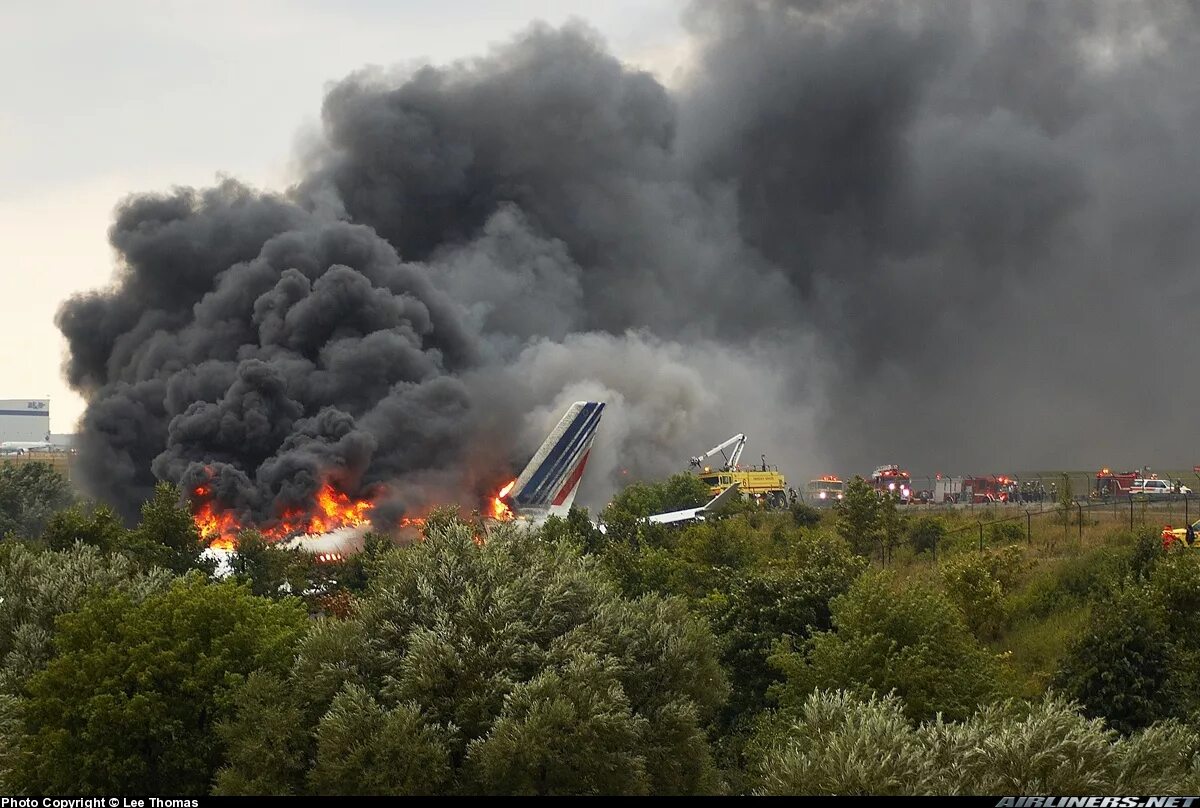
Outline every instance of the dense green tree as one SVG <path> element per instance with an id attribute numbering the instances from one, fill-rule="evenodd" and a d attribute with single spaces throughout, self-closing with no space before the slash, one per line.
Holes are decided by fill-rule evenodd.
<path id="1" fill-rule="evenodd" d="M 906 521 L 901 515 L 897 507 L 899 503 L 899 496 L 893 492 L 887 492 L 877 501 L 877 512 L 878 537 L 881 561 L 886 564 L 891 561 L 895 550 L 903 541 L 907 533 Z"/>
<path id="2" fill-rule="evenodd" d="M 450 733 L 428 725 L 415 705 L 407 702 L 385 710 L 363 687 L 351 685 L 338 693 L 318 725 L 316 758 L 309 780 L 311 791 L 324 795 L 437 795 L 452 784 L 452 770 L 445 736 Z"/>
<path id="3" fill-rule="evenodd" d="M 55 512 L 70 505 L 73 500 L 73 494 L 69 483 L 49 463 L 0 463 L 0 537 L 12 535 L 28 538 L 37 538 L 47 522 Z"/>
<path id="4" fill-rule="evenodd" d="M 26 682 L 27 698 L 22 707 L 24 731 L 12 781 L 24 793 L 109 793 L 206 794 L 224 753 L 215 725 L 227 714 L 232 693 L 253 670 L 279 671 L 287 667 L 307 621 L 297 601 L 275 602 L 255 597 L 236 583 L 210 584 L 194 573 L 138 602 L 126 592 L 113 591 L 87 599 L 79 610 L 60 616 L 54 642 L 59 654 Z"/>
<path id="5" fill-rule="evenodd" d="M 225 755 L 230 764 L 218 772 L 212 791 L 219 795 L 290 795 L 297 793 L 296 785 L 302 781 L 306 771 L 308 738 L 304 728 L 307 720 L 291 683 L 275 673 L 259 670 L 250 673 L 234 695 L 239 721 L 224 719 L 216 723 L 215 730 L 226 750 Z"/>
<path id="6" fill-rule="evenodd" d="M 52 655 L 52 640 L 56 618 L 77 609 L 88 595 L 123 592 L 135 601 L 164 588 L 170 581 L 169 575 L 160 569 L 143 575 L 130 560 L 120 556 L 107 557 L 93 547 L 79 544 L 59 552 L 44 551 L 16 542 L 0 543 L 0 693 L 17 693 L 28 676 L 43 667 Z"/>
<path id="7" fill-rule="evenodd" d="M 859 555 L 869 556 L 882 541 L 878 495 L 864 479 L 857 476 L 847 485 L 844 498 L 837 506 L 837 531 Z"/>
<path id="8" fill-rule="evenodd" d="M 531 680 L 517 685 L 504 701 L 501 712 L 487 736 L 470 741 L 464 766 L 468 792 L 528 795 L 547 794 L 646 794 L 651 784 L 642 738 L 649 732 L 648 718 L 635 712 L 612 666 L 585 652 L 567 661 L 561 668 L 544 670 Z"/>
<path id="9" fill-rule="evenodd" d="M 147 566 L 159 566 L 180 574 L 194 568 L 209 571 L 213 568 L 200 557 L 206 548 L 189 509 L 181 500 L 178 489 L 170 483 L 158 482 L 152 498 L 143 504 L 139 525 L 130 532 L 122 551 Z"/>
<path id="10" fill-rule="evenodd" d="M 1119 730 L 1131 731 L 1170 717 L 1185 719 L 1200 711 L 1200 615 L 1200 560 L 1192 553 L 1176 553 L 1154 565 L 1147 582 L 1130 579 L 1094 601 L 1087 629 L 1073 641 L 1056 675 L 1056 685 L 1083 705 L 1089 715 L 1101 717 Z"/>
<path id="11" fill-rule="evenodd" d="M 607 543 L 605 535 L 592 523 L 587 509 L 572 506 L 565 517 L 551 516 L 546 520 L 541 529 L 542 534 L 549 542 L 576 541 L 585 553 L 594 553 L 601 552 Z"/>
<path id="12" fill-rule="evenodd" d="M 995 660 L 970 632 L 959 610 L 941 591 L 920 583 L 899 583 L 887 573 L 863 575 L 831 605 L 834 630 L 815 634 L 796 651 L 783 650 L 771 659 L 786 674 L 786 681 L 773 689 L 784 708 L 800 706 L 813 690 L 843 688 L 864 694 L 896 692 L 912 719 L 925 719 L 941 713 L 951 718 L 962 718 L 996 694 L 998 669 Z"/>
<path id="13" fill-rule="evenodd" d="M 652 596 L 623 600 L 590 558 L 577 555 L 578 540 L 550 543 L 538 532 L 500 525 L 480 544 L 469 525 L 450 523 L 427 532 L 424 543 L 383 554 L 355 616 L 345 621 L 319 621 L 301 646 L 288 680 L 303 715 L 308 774 L 302 779 L 286 765 L 265 773 L 250 754 L 230 759 L 217 784 L 232 791 L 263 777 L 275 792 L 348 789 L 368 793 L 415 793 L 448 788 L 471 792 L 590 793 L 608 790 L 633 793 L 691 793 L 713 790 L 717 784 L 703 727 L 721 705 L 726 689 L 711 631 L 679 601 Z M 443 782 L 436 765 L 378 773 L 368 761 L 387 761 L 415 749 L 426 760 L 449 760 L 449 780 Z M 244 687 L 238 696 L 239 716 L 228 731 L 260 714 L 264 697 L 248 698 Z M 277 727 L 273 743 L 292 744 L 297 736 Z"/>
<path id="14" fill-rule="evenodd" d="M 831 601 L 847 591 L 867 565 L 865 559 L 850 552 L 848 546 L 836 536 L 828 536 L 818 532 L 795 539 L 786 563 L 773 564 L 765 569 L 741 571 L 722 592 L 714 592 L 702 604 L 721 643 L 722 658 L 733 688 L 725 714 L 728 723 L 737 723 L 763 708 L 768 687 L 779 679 L 780 672 L 768 662 L 774 648 L 783 639 L 802 641 L 814 632 L 827 631 L 832 628 Z"/>
<path id="15" fill-rule="evenodd" d="M 0 790 L 7 794 L 16 794 L 18 790 L 12 779 L 13 771 L 19 753 L 21 734 L 20 707 L 21 702 L 17 697 L 4 693 L 0 693 Z"/>
<path id="16" fill-rule="evenodd" d="M 51 517 L 42 533 L 42 541 L 53 550 L 66 550 L 80 542 L 108 553 L 124 548 L 128 542 L 128 532 L 115 511 L 107 505 L 99 504 L 89 507 L 76 505 L 57 512 Z"/>

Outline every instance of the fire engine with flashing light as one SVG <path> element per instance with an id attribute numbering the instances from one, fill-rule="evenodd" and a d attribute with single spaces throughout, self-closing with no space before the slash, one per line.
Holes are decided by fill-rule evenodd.
<path id="1" fill-rule="evenodd" d="M 835 504 L 844 499 L 845 487 L 845 482 L 835 475 L 825 475 L 808 483 L 806 493 L 806 499 L 811 503 L 818 506 L 827 506 Z"/>
<path id="2" fill-rule="evenodd" d="M 1096 475 L 1094 488 L 1090 495 L 1094 499 L 1100 499 L 1104 500 L 1128 496 L 1133 493 L 1134 486 L 1140 476 L 1139 472 L 1131 471 L 1117 474 L 1106 467 L 1098 471 Z"/>
<path id="3" fill-rule="evenodd" d="M 971 502 L 976 504 L 1016 502 L 1019 498 L 1020 487 L 1019 481 L 1015 478 L 1004 475 L 991 475 L 982 477 L 968 477 L 963 479 L 962 490 L 964 497 L 969 497 Z"/>
<path id="4" fill-rule="evenodd" d="M 902 469 L 896 464 L 878 466 L 872 474 L 871 483 L 874 490 L 881 495 L 893 495 L 897 497 L 900 504 L 908 504 L 912 501 L 913 495 L 911 484 L 911 477 L 908 471 Z"/>

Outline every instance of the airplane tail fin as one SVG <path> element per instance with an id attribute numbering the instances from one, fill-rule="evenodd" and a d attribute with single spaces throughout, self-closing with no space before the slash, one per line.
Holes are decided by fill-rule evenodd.
<path id="1" fill-rule="evenodd" d="M 516 512 L 529 511 L 548 511 L 553 514 L 565 514 L 571 507 L 587 462 L 605 404 L 601 402 L 580 401 L 573 403 L 518 477 L 507 499 Z"/>

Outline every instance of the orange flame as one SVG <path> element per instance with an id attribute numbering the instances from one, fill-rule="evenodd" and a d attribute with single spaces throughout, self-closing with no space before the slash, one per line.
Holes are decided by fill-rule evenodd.
<path id="1" fill-rule="evenodd" d="M 496 495 L 492 498 L 490 506 L 490 514 L 493 519 L 500 520 L 510 520 L 514 518 L 513 512 L 503 500 L 511 491 L 517 480 L 513 479 L 503 486 Z"/>
<path id="2" fill-rule="evenodd" d="M 297 534 L 320 534 L 344 527 L 358 527 L 367 523 L 372 503 L 369 499 L 356 500 L 325 482 L 318 491 L 313 506 L 307 509 L 297 508 L 285 510 L 271 526 L 258 529 L 267 540 L 281 540 Z M 237 534 L 247 527 L 240 522 L 233 511 L 221 509 L 211 498 L 211 487 L 204 485 L 193 488 L 194 502 L 193 518 L 202 539 L 211 547 L 229 550 L 235 549 Z"/>

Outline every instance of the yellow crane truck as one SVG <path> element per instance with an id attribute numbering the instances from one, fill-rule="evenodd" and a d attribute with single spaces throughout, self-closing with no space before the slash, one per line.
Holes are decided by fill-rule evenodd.
<path id="1" fill-rule="evenodd" d="M 744 468 L 738 464 L 747 440 L 745 434 L 737 434 L 702 454 L 691 458 L 691 466 L 695 468 L 700 479 L 709 486 L 711 495 L 715 496 L 735 483 L 739 484 L 740 491 L 760 504 L 772 507 L 787 507 L 788 501 L 785 478 L 776 467 L 768 465 L 763 454 L 761 466 Z M 709 464 L 710 458 L 717 454 L 721 455 L 724 462 L 715 468 Z"/>

